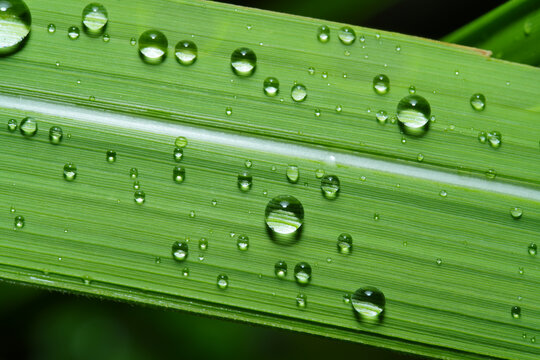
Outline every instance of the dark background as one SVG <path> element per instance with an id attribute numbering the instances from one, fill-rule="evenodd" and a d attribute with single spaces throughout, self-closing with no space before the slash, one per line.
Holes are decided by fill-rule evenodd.
<path id="1" fill-rule="evenodd" d="M 184 313 L 36 289 L 29 287 L 0 283 L 0 322 L 3 328 L 0 344 L 0 359 L 86 359 L 99 360 L 104 359 L 129 360 L 163 358 L 168 359 L 215 359 L 233 357 L 237 359 L 316 359 L 324 357 L 331 359 L 350 357 L 357 359 L 389 359 L 404 360 L 421 358 L 367 346 L 281 330 L 210 318 Z M 353 24 L 437 39 L 467 23 L 504 2 L 499 0 L 467 1 L 405 0 L 304 0 L 300 1 L 286 0 L 233 0 L 233 4 L 242 5 Z"/>

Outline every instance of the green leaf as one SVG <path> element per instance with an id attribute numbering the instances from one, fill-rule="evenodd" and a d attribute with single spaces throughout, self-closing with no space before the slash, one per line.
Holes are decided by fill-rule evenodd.
<path id="1" fill-rule="evenodd" d="M 76 40 L 67 39 L 67 28 L 80 24 L 83 1 L 28 0 L 33 20 L 31 37 L 21 51 L 0 60 L 0 106 L 5 121 L 31 116 L 39 123 L 38 135 L 28 138 L 4 128 L 0 133 L 1 164 L 0 171 L 0 276 L 4 279 L 268 325 L 436 357 L 457 358 L 537 358 L 540 322 L 538 257 L 528 253 L 528 245 L 540 239 L 539 69 L 489 58 L 484 51 L 354 26 L 358 39 L 349 47 L 338 40 L 339 24 L 209 2 L 160 0 L 105 3 L 111 19 L 106 29 L 110 42 L 83 34 Z M 266 205 L 274 196 L 287 194 L 300 199 L 306 214 L 300 239 L 291 245 L 271 240 L 264 224 Z M 401 134 L 395 119 L 397 105 L 411 90 L 428 100 L 435 118 L 424 137 Z M 376 286 L 386 297 L 385 317 L 378 325 L 358 318 L 342 296 L 365 286 Z M 169 40 L 169 57 L 160 65 L 148 65 L 141 60 L 131 40 L 152 27 L 161 30 Z M 230 54 L 241 46 L 253 49 L 258 59 L 254 76 L 240 78 L 231 71 Z M 181 39 L 196 42 L 200 55 L 194 64 L 186 67 L 175 62 L 173 48 Z M 322 196 L 318 169 L 340 178 L 340 193 L 333 201 Z M 313 270 L 311 283 L 304 287 L 294 282 L 293 269 L 298 262 L 308 262 Z M 170 255 L 173 242 L 189 240 L 188 259 L 180 264 Z M 502 145 L 496 148 L 477 140 L 480 131 L 502 133 Z M 381 96 L 373 90 L 373 78 L 382 73 L 390 79 L 390 92 Z M 263 91 L 263 81 L 271 75 L 281 83 L 278 97 L 267 97 Z M 337 253 L 337 237 L 342 233 L 353 235 L 352 254 Z M 176 137 L 183 136 L 188 140 L 180 164 L 172 160 Z M 239 190 L 236 176 L 248 169 L 254 179 L 250 191 Z M 136 168 L 145 204 L 136 204 L 130 168 Z M 296 81 L 307 87 L 307 99 L 294 103 L 290 91 Z M 59 145 L 49 144 L 48 128 L 60 125 L 65 137 Z M 486 99 L 485 109 L 477 113 L 470 104 L 471 95 L 482 92 Z M 288 264 L 288 275 L 282 280 L 274 275 L 274 264 L 281 259 Z M 297 185 L 286 181 L 287 166 L 296 165 L 301 173 Z M 330 27 L 330 42 L 319 43 L 316 34 L 321 24 Z M 64 165 L 72 162 L 78 169 L 74 181 L 64 180 Z M 238 235 L 249 236 L 249 251 L 239 251 L 236 243 Z M 185 168 L 185 180 L 178 184 L 172 179 L 175 165 Z M 216 281 L 221 274 L 228 275 L 228 288 L 219 289 Z M 384 125 L 375 120 L 380 109 L 391 115 Z M 24 216 L 25 226 L 14 230 L 14 217 Z M 295 299 L 304 294 L 308 306 L 299 309 Z M 522 317 L 511 317 L 511 307 L 520 305 Z M 510 215 L 516 206 L 524 211 L 518 220 Z M 199 239 L 208 239 L 208 249 L 199 250 Z M 116 152 L 116 162 L 106 161 L 110 149 Z M 56 33 L 47 32 L 49 22 L 56 24 Z"/>

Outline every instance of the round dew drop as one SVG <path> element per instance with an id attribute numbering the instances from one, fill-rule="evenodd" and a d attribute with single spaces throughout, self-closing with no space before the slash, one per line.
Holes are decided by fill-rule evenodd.
<path id="1" fill-rule="evenodd" d="M 228 288 L 229 283 L 229 279 L 227 275 L 225 274 L 219 274 L 217 278 L 217 286 L 218 288 L 223 290 Z"/>
<path id="2" fill-rule="evenodd" d="M 83 9 L 82 16 L 82 22 L 85 32 L 92 36 L 97 36 L 101 35 L 104 31 L 108 22 L 108 13 L 106 9 L 102 4 L 96 3 L 90 3 Z"/>
<path id="3" fill-rule="evenodd" d="M 187 146 L 188 142 L 187 138 L 183 137 L 184 136 L 180 136 L 175 139 L 175 145 L 176 147 L 181 149 Z"/>
<path id="4" fill-rule="evenodd" d="M 522 209 L 518 207 L 515 207 L 510 209 L 510 213 L 512 217 L 512 218 L 517 220 L 521 218 L 523 214 L 523 210 Z"/>
<path id="5" fill-rule="evenodd" d="M 136 204 L 143 204 L 145 201 L 145 192 L 141 190 L 138 190 L 134 192 L 134 200 Z"/>
<path id="6" fill-rule="evenodd" d="M 182 40 L 177 43 L 175 49 L 175 56 L 178 62 L 183 65 L 190 65 L 194 63 L 197 59 L 198 55 L 198 50 L 197 46 L 194 42 L 187 40 Z"/>
<path id="7" fill-rule="evenodd" d="M 134 179 L 133 180 L 138 178 L 138 169 L 136 168 L 131 168 L 129 172 L 130 179 Z"/>
<path id="8" fill-rule="evenodd" d="M 519 319 L 521 316 L 521 307 L 517 306 L 513 306 L 511 309 L 511 316 L 515 319 Z"/>
<path id="9" fill-rule="evenodd" d="M 500 132 L 496 131 L 492 131 L 487 133 L 487 140 L 489 144 L 492 148 L 498 148 L 501 146 L 502 142 L 502 136 Z"/>
<path id="10" fill-rule="evenodd" d="M 400 128 L 405 134 L 415 136 L 422 136 L 427 132 L 429 128 L 431 109 L 427 100 L 419 95 L 409 95 L 400 100 L 397 107 L 397 115 Z"/>
<path id="11" fill-rule="evenodd" d="M 330 199 L 334 199 L 338 196 L 340 189 L 340 182 L 338 177 L 334 175 L 324 175 L 321 179 L 321 191 L 325 198 Z"/>
<path id="12" fill-rule="evenodd" d="M 294 271 L 294 275 L 297 283 L 301 285 L 307 285 L 311 281 L 312 269 L 310 265 L 308 263 L 304 262 L 300 262 L 295 266 Z"/>
<path id="13" fill-rule="evenodd" d="M 106 160 L 108 163 L 112 163 L 116 162 L 117 156 L 117 155 L 116 151 L 112 150 L 108 150 L 106 153 Z"/>
<path id="14" fill-rule="evenodd" d="M 479 142 L 483 144 L 485 144 L 487 140 L 487 133 L 484 131 L 482 131 L 478 133 L 478 137 L 477 137 Z"/>
<path id="15" fill-rule="evenodd" d="M 297 307 L 301 308 L 305 308 L 307 305 L 307 296 L 301 293 L 297 295 L 296 299 L 296 303 Z"/>
<path id="16" fill-rule="evenodd" d="M 384 311 L 386 302 L 384 294 L 378 289 L 374 287 L 368 286 L 369 287 L 359 288 L 351 297 L 351 302 L 354 309 L 360 317 L 361 319 L 372 320 L 378 320 L 381 316 Z"/>
<path id="17" fill-rule="evenodd" d="M 352 251 L 352 246 L 353 240 L 351 235 L 347 233 L 343 233 L 338 236 L 337 241 L 337 248 L 339 253 L 344 254 L 350 254 Z"/>
<path id="18" fill-rule="evenodd" d="M 287 273 L 287 265 L 285 261 L 279 260 L 281 261 L 276 262 L 275 266 L 274 267 L 274 272 L 277 277 L 281 279 L 283 279 L 286 277 Z"/>
<path id="19" fill-rule="evenodd" d="M 339 31 L 339 32 L 338 36 L 341 42 L 346 45 L 351 45 L 356 39 L 356 34 L 354 30 L 350 27 L 345 26 L 347 27 L 342 27 Z"/>
<path id="20" fill-rule="evenodd" d="M 208 249 L 208 240 L 205 238 L 201 238 L 199 241 L 199 249 L 204 251 Z"/>
<path id="21" fill-rule="evenodd" d="M 9 119 L 7 122 L 7 127 L 8 131 L 13 132 L 17 130 L 18 126 L 17 120 L 13 119 Z"/>
<path id="22" fill-rule="evenodd" d="M 297 233 L 304 221 L 304 209 L 300 201 L 291 195 L 281 195 L 275 197 L 268 202 L 265 211 L 265 222 L 269 229 L 274 233 L 280 235 L 288 235 Z"/>
<path id="23" fill-rule="evenodd" d="M 180 166 L 175 166 L 172 173 L 174 182 L 178 183 L 182 183 L 185 179 L 185 168 Z"/>
<path id="24" fill-rule="evenodd" d="M 269 77 L 264 80 L 263 85 L 263 90 L 266 96 L 272 97 L 276 96 L 279 92 L 279 81 L 277 78 L 273 77 Z"/>
<path id="25" fill-rule="evenodd" d="M 188 256 L 189 252 L 188 246 L 187 242 L 179 242 L 177 241 L 172 244 L 172 247 L 171 252 L 174 260 L 181 262 L 186 260 Z"/>
<path id="26" fill-rule="evenodd" d="M 20 0 L 2 0 L 0 8 L 0 57 L 12 54 L 16 52 L 22 48 L 31 30 L 31 13 L 24 1 Z"/>
<path id="27" fill-rule="evenodd" d="M 237 179 L 237 183 L 238 187 L 241 191 L 246 192 L 250 190 L 252 186 L 252 182 L 253 178 L 250 172 L 248 171 L 243 171 L 238 174 Z"/>
<path id="28" fill-rule="evenodd" d="M 173 151 L 173 158 L 175 162 L 180 162 L 183 158 L 183 149 L 178 147 L 176 147 Z"/>
<path id="29" fill-rule="evenodd" d="M 68 28 L 68 38 L 72 40 L 75 40 L 79 38 L 80 36 L 80 29 L 76 26 L 72 26 Z"/>
<path id="30" fill-rule="evenodd" d="M 390 89 L 390 82 L 389 78 L 385 75 L 384 74 L 380 74 L 376 76 L 375 76 L 373 80 L 373 88 L 376 93 L 380 95 L 383 95 L 388 93 Z"/>
<path id="31" fill-rule="evenodd" d="M 16 229 L 20 229 L 24 227 L 25 225 L 25 220 L 23 216 L 16 216 L 14 219 L 14 226 Z"/>
<path id="32" fill-rule="evenodd" d="M 61 127 L 57 126 L 52 126 L 49 130 L 49 140 L 51 144 L 56 145 L 60 144 L 63 138 L 63 131 Z"/>
<path id="33" fill-rule="evenodd" d="M 63 168 L 63 176 L 66 181 L 74 181 L 77 175 L 77 168 L 72 162 L 65 164 Z"/>
<path id="34" fill-rule="evenodd" d="M 249 246 L 249 237 L 245 235 L 239 235 L 237 239 L 237 246 L 238 250 L 244 251 L 248 250 Z"/>
<path id="35" fill-rule="evenodd" d="M 289 183 L 295 184 L 298 182 L 299 178 L 299 170 L 298 166 L 294 165 L 289 165 L 287 168 L 286 172 L 286 176 Z"/>
<path id="36" fill-rule="evenodd" d="M 37 133 L 38 129 L 38 125 L 35 119 L 31 117 L 25 117 L 21 122 L 19 129 L 20 129 L 21 134 L 27 137 L 31 137 L 35 135 Z"/>
<path id="37" fill-rule="evenodd" d="M 486 99 L 484 95 L 479 93 L 478 93 L 471 96 L 470 101 L 471 107 L 476 111 L 482 111 L 485 109 L 486 103 Z"/>
<path id="38" fill-rule="evenodd" d="M 388 118 L 388 115 L 386 111 L 382 110 L 381 110 L 376 113 L 376 117 L 377 121 L 381 124 L 385 124 Z"/>
<path id="39" fill-rule="evenodd" d="M 166 36 L 161 32 L 157 30 L 154 29 L 143 32 L 140 36 L 138 42 L 139 54 L 142 60 L 146 63 L 150 64 L 155 65 L 159 64 L 165 60 L 167 53 L 168 45 L 168 41 Z"/>
<path id="40" fill-rule="evenodd" d="M 292 99 L 296 102 L 301 102 L 305 100 L 307 96 L 307 88 L 302 84 L 295 84 L 291 89 L 291 95 Z"/>
<path id="41" fill-rule="evenodd" d="M 254 74 L 256 67 L 257 59 L 256 55 L 252 49 L 246 48 L 238 48 L 232 52 L 231 57 L 231 67 L 234 73 L 239 76 L 250 76 Z"/>
<path id="42" fill-rule="evenodd" d="M 51 23 L 51 25 L 50 23 L 47 27 L 47 31 L 52 34 L 53 33 L 57 32 L 56 31 L 56 27 L 55 25 Z"/>
<path id="43" fill-rule="evenodd" d="M 330 30 L 328 26 L 324 25 L 323 25 L 319 27 L 317 33 L 317 37 L 318 41 L 322 43 L 326 43 L 329 41 L 330 37 Z"/>
<path id="44" fill-rule="evenodd" d="M 538 248 L 536 243 L 530 243 L 528 247 L 528 253 L 532 256 L 536 256 L 538 252 Z"/>

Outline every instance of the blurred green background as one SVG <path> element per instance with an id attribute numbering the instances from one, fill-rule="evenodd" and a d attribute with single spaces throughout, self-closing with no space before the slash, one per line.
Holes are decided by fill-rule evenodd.
<path id="1" fill-rule="evenodd" d="M 116 302 L 67 294 L 0 282 L 0 322 L 4 328 L 0 349 L 0 359 L 125 359 L 182 358 L 213 359 L 233 356 L 237 359 L 300 359 L 325 357 L 335 359 L 352 356 L 356 359 L 389 359 L 404 360 L 421 358 L 377 348 L 282 330 L 199 316 L 187 313 Z M 456 1 L 450 2 L 427 0 L 261 0 L 257 1 L 235 0 L 230 2 L 242 5 L 376 28 L 437 39 L 469 22 L 504 2 L 499 0 Z"/>

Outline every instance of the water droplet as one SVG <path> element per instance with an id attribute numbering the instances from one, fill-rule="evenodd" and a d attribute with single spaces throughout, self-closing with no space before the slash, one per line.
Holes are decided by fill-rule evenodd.
<path id="1" fill-rule="evenodd" d="M 137 43 L 137 41 L 135 37 L 132 37 L 130 40 L 130 44 L 131 46 L 135 46 Z"/>
<path id="2" fill-rule="evenodd" d="M 403 132 L 408 135 L 421 136 L 425 134 L 429 128 L 429 121 L 431 110 L 429 103 L 426 99 L 418 95 L 410 95 L 400 100 L 397 107 L 397 115 L 400 127 Z"/>
<path id="3" fill-rule="evenodd" d="M 33 136 L 37 133 L 38 129 L 38 125 L 35 119 L 31 117 L 25 117 L 21 122 L 21 123 L 19 128 L 22 135 L 29 137 Z"/>
<path id="4" fill-rule="evenodd" d="M 447 197 L 447 192 L 445 190 L 441 190 L 439 193 L 440 196 L 443 197 Z"/>
<path id="5" fill-rule="evenodd" d="M 186 268 L 183 268 L 182 273 L 183 276 L 185 277 L 189 276 L 190 272 L 190 271 L 188 267 L 184 267 Z"/>
<path id="6" fill-rule="evenodd" d="M 417 160 L 418 162 L 422 162 L 424 159 L 424 155 L 420 153 L 417 155 Z"/>
<path id="7" fill-rule="evenodd" d="M 343 303 L 346 304 L 350 304 L 351 300 L 351 294 L 347 293 L 345 294 L 343 294 L 342 299 Z"/>
<path id="8" fill-rule="evenodd" d="M 373 80 L 373 88 L 376 93 L 380 95 L 383 95 L 388 93 L 390 89 L 390 82 L 389 78 L 385 75 L 384 74 L 380 74 L 376 76 L 375 76 Z"/>
<path id="9" fill-rule="evenodd" d="M 538 248 L 536 243 L 530 243 L 528 247 L 528 253 L 533 256 L 536 256 L 538 251 Z"/>
<path id="10" fill-rule="evenodd" d="M 183 65 L 190 65 L 194 63 L 197 59 L 198 55 L 198 50 L 197 46 L 194 42 L 187 40 L 182 40 L 177 43 L 175 49 L 175 55 L 178 62 Z"/>
<path id="11" fill-rule="evenodd" d="M 533 336 L 530 338 L 530 342 L 533 343 L 537 342 L 536 341 L 536 337 L 534 336 Z"/>
<path id="12" fill-rule="evenodd" d="M 217 206 L 217 200 L 213 199 L 211 202 L 212 206 L 215 206 L 213 207 Z"/>
<path id="13" fill-rule="evenodd" d="M 484 131 L 482 131 L 478 133 L 478 137 L 477 137 L 479 142 L 483 144 L 486 143 L 487 139 L 487 133 Z"/>
<path id="14" fill-rule="evenodd" d="M 369 286 L 367 287 L 361 288 L 355 291 L 351 298 L 352 305 L 354 309 L 359 315 L 361 319 L 372 320 L 378 320 L 384 311 L 386 302 L 384 294 L 378 289 L 374 287 Z"/>
<path id="15" fill-rule="evenodd" d="M 486 103 L 486 99 L 484 95 L 480 93 L 479 93 L 472 95 L 470 99 L 470 103 L 473 109 L 477 111 L 482 111 L 485 109 Z"/>
<path id="16" fill-rule="evenodd" d="M 409 88 L 409 94 L 414 94 L 416 93 L 416 89 L 415 86 L 411 85 Z"/>
<path id="17" fill-rule="evenodd" d="M 373 218 L 374 221 L 379 221 L 380 217 L 381 216 L 377 213 L 374 213 Z"/>
<path id="18" fill-rule="evenodd" d="M 265 211 L 265 220 L 268 227 L 273 233 L 280 235 L 288 235 L 297 233 L 303 223 L 304 217 L 304 209 L 300 201 L 291 195 L 281 195 L 275 197 L 268 202 Z"/>
<path id="19" fill-rule="evenodd" d="M 281 279 L 283 279 L 286 277 L 287 273 L 287 265 L 285 261 L 281 261 L 276 262 L 274 267 L 274 271 L 276 276 Z"/>
<path id="20" fill-rule="evenodd" d="M 487 140 L 492 148 L 498 148 L 501 146 L 502 142 L 502 136 L 500 132 L 496 131 L 492 131 L 487 133 Z"/>
<path id="21" fill-rule="evenodd" d="M 82 16 L 82 22 L 84 30 L 91 36 L 97 36 L 103 33 L 105 29 L 108 22 L 108 13 L 106 9 L 102 4 L 96 3 L 90 3 L 83 9 Z"/>
<path id="22" fill-rule="evenodd" d="M 11 132 L 13 132 L 17 130 L 18 126 L 17 120 L 13 119 L 9 119 L 7 122 L 7 129 Z"/>
<path id="23" fill-rule="evenodd" d="M 296 297 L 296 303 L 297 307 L 301 308 L 305 308 L 307 305 L 307 296 L 301 293 L 299 293 Z"/>
<path id="24" fill-rule="evenodd" d="M 318 28 L 317 37 L 317 39 L 322 43 L 326 43 L 329 41 L 330 37 L 330 30 L 328 26 L 324 25 L 323 25 Z"/>
<path id="25" fill-rule="evenodd" d="M 156 257 L 154 261 L 155 261 L 156 264 L 160 264 L 161 262 L 161 257 Z"/>
<path id="26" fill-rule="evenodd" d="M 397 53 L 398 51 L 398 54 L 401 50 L 401 49 L 400 45 L 397 45 L 395 49 Z"/>
<path id="27" fill-rule="evenodd" d="M 521 275 L 525 274 L 524 273 L 524 268 L 523 267 L 519 267 L 518 269 L 518 273 Z"/>
<path id="28" fill-rule="evenodd" d="M 217 284 L 218 288 L 223 290 L 227 288 L 229 284 L 229 280 L 228 276 L 224 274 L 220 274 L 217 278 Z"/>
<path id="29" fill-rule="evenodd" d="M 141 190 L 138 190 L 134 192 L 134 199 L 135 203 L 139 204 L 143 204 L 145 201 L 145 192 Z"/>
<path id="30" fill-rule="evenodd" d="M 316 169 L 315 173 L 315 177 L 318 179 L 321 179 L 325 174 L 325 173 L 324 169 Z"/>
<path id="31" fill-rule="evenodd" d="M 135 190 L 139 190 L 140 188 L 140 182 L 138 181 L 134 181 L 133 184 L 133 189 Z"/>
<path id="32" fill-rule="evenodd" d="M 175 139 L 175 143 L 176 147 L 181 148 L 181 149 L 187 146 L 188 142 L 187 138 L 183 137 L 184 136 L 180 136 Z"/>
<path id="33" fill-rule="evenodd" d="M 188 246 L 187 242 L 183 241 L 177 241 L 172 244 L 172 255 L 174 260 L 181 262 L 187 259 L 189 252 Z"/>
<path id="34" fill-rule="evenodd" d="M 228 116 L 232 115 L 232 107 L 227 107 L 225 110 L 225 114 Z"/>
<path id="35" fill-rule="evenodd" d="M 352 244 L 353 240 L 351 235 L 347 233 L 343 233 L 338 236 L 337 241 L 337 248 L 339 253 L 344 254 L 350 254 L 352 251 Z"/>
<path id="36" fill-rule="evenodd" d="M 68 28 L 68 38 L 72 40 L 75 40 L 79 38 L 80 34 L 80 29 L 76 26 L 72 26 Z"/>
<path id="37" fill-rule="evenodd" d="M 328 73 L 325 71 L 323 71 L 321 75 L 321 76 L 323 79 L 327 79 L 328 77 Z"/>
<path id="38" fill-rule="evenodd" d="M 20 49 L 24 44 L 27 37 L 31 30 L 31 14 L 26 4 L 21 0 L 2 0 L 0 8 L 0 56 L 5 56 L 13 53 Z"/>
<path id="39" fill-rule="evenodd" d="M 104 34 L 102 38 L 103 42 L 107 43 L 109 42 L 111 38 L 110 39 L 110 35 L 106 34 Z"/>
<path id="40" fill-rule="evenodd" d="M 136 168 L 131 168 L 129 172 L 129 175 L 131 179 L 135 179 L 138 178 L 138 169 Z"/>
<path id="41" fill-rule="evenodd" d="M 185 179 L 185 168 L 180 166 L 175 166 L 173 169 L 173 180 L 177 183 L 182 183 Z"/>
<path id="42" fill-rule="evenodd" d="M 297 263 L 294 269 L 294 275 L 297 283 L 303 285 L 307 285 L 311 280 L 312 269 L 311 267 L 308 263 L 304 262 Z"/>
<path id="43" fill-rule="evenodd" d="M 316 108 L 314 111 L 314 115 L 317 117 L 320 117 L 321 113 L 320 109 Z"/>
<path id="44" fill-rule="evenodd" d="M 21 229 L 22 228 L 25 226 L 25 220 L 23 216 L 16 216 L 14 219 L 14 224 L 15 228 Z"/>
<path id="45" fill-rule="evenodd" d="M 15 213 L 16 211 L 15 207 L 14 206 L 10 206 L 10 211 L 11 213 Z"/>
<path id="46" fill-rule="evenodd" d="M 511 309 L 511 316 L 515 319 L 519 319 L 521 316 L 521 307 L 517 306 L 513 306 Z"/>
<path id="47" fill-rule="evenodd" d="M 51 25 L 50 23 L 47 27 L 47 31 L 52 34 L 53 33 L 57 32 L 56 31 L 56 27 L 55 25 L 51 23 Z"/>
<path id="48" fill-rule="evenodd" d="M 239 76 L 251 76 L 255 72 L 257 60 L 256 54 L 251 49 L 247 48 L 237 48 L 231 55 L 231 66 L 234 73 Z"/>
<path id="49" fill-rule="evenodd" d="M 208 249 L 208 240 L 205 238 L 201 238 L 199 241 L 199 249 L 204 251 Z"/>
<path id="50" fill-rule="evenodd" d="M 251 168 L 252 166 L 252 161 L 248 160 L 245 160 L 244 165 L 246 168 Z"/>
<path id="51" fill-rule="evenodd" d="M 65 180 L 68 181 L 74 181 L 77 175 L 77 168 L 73 163 L 69 162 L 70 163 L 65 164 L 63 168 L 63 175 Z"/>
<path id="52" fill-rule="evenodd" d="M 106 153 L 106 161 L 110 163 L 114 163 L 115 162 L 117 158 L 117 154 L 116 151 L 112 150 L 108 150 Z"/>
<path id="53" fill-rule="evenodd" d="M 92 102 L 96 100 L 94 96 L 89 96 L 89 101 L 93 101 Z"/>
<path id="54" fill-rule="evenodd" d="M 347 26 L 340 28 L 338 36 L 341 42 L 346 45 L 351 45 L 356 39 L 356 34 L 354 30 L 350 27 Z"/>
<path id="55" fill-rule="evenodd" d="M 291 95 L 292 99 L 296 102 L 301 102 L 305 100 L 307 96 L 307 88 L 302 84 L 295 84 L 291 89 Z"/>
<path id="56" fill-rule="evenodd" d="M 161 32 L 157 30 L 154 29 L 143 32 L 140 36 L 138 42 L 139 54 L 142 60 L 149 64 L 155 65 L 160 63 L 164 61 L 167 55 L 168 43 L 167 37 Z"/>
<path id="57" fill-rule="evenodd" d="M 264 80 L 263 85 L 263 90 L 266 95 L 271 97 L 276 96 L 279 92 L 279 81 L 277 78 L 273 77 L 268 77 Z"/>
<path id="58" fill-rule="evenodd" d="M 195 218 L 196 214 L 194 210 L 191 210 L 189 214 L 190 219 L 191 218 Z"/>
<path id="59" fill-rule="evenodd" d="M 181 148 L 176 147 L 173 151 L 173 158 L 175 162 L 180 162 L 183 158 L 183 149 Z"/>
<path id="60" fill-rule="evenodd" d="M 286 171 L 286 175 L 287 179 L 289 182 L 294 184 L 298 182 L 299 178 L 299 170 L 298 166 L 294 165 L 289 165 Z"/>
<path id="61" fill-rule="evenodd" d="M 49 131 L 49 140 L 51 144 L 57 145 L 62 141 L 63 137 L 63 133 L 62 129 L 58 126 L 52 126 Z"/>
<path id="62" fill-rule="evenodd" d="M 436 260 L 436 264 L 440 266 L 442 263 L 442 259 L 438 258 Z"/>
<path id="63" fill-rule="evenodd" d="M 497 174 L 495 170 L 493 169 L 488 169 L 485 174 L 488 179 L 495 179 Z"/>
<path id="64" fill-rule="evenodd" d="M 381 124 L 385 124 L 388 118 L 388 115 L 386 111 L 382 110 L 381 110 L 376 113 L 376 117 L 377 121 Z"/>
<path id="65" fill-rule="evenodd" d="M 341 113 L 342 111 L 342 105 L 337 105 L 335 109 L 335 110 L 337 113 Z"/>
<path id="66" fill-rule="evenodd" d="M 338 196 L 340 189 L 340 182 L 338 177 L 334 175 L 326 175 L 321 178 L 321 191 L 325 198 L 330 199 L 334 199 Z"/>
<path id="67" fill-rule="evenodd" d="M 510 209 L 510 213 L 513 219 L 517 219 L 516 220 L 521 218 L 523 214 L 523 210 L 521 208 L 517 207 L 514 207 Z"/>
<path id="68" fill-rule="evenodd" d="M 250 172 L 248 171 L 243 171 L 238 174 L 237 178 L 237 182 L 238 188 L 242 191 L 246 192 L 250 190 L 252 186 L 252 182 L 253 178 Z"/>
<path id="69" fill-rule="evenodd" d="M 237 246 L 238 250 L 244 251 L 248 250 L 249 246 L 249 237 L 245 235 L 239 235 L 237 238 Z"/>

